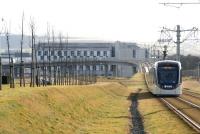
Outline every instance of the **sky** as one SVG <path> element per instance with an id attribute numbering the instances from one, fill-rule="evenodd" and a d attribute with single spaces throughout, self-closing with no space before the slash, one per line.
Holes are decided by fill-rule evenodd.
<path id="1" fill-rule="evenodd" d="M 4 22 L 0 21 L 0 29 L 5 22 L 10 28 L 11 33 L 20 33 L 21 16 L 22 16 L 23 11 L 25 16 L 25 34 L 30 34 L 30 27 L 29 29 L 30 18 L 33 18 L 36 28 L 36 35 L 42 35 L 46 34 L 47 28 L 47 23 L 53 29 L 57 35 L 60 31 L 64 35 L 68 35 L 71 37 L 108 40 L 115 40 L 126 41 L 143 42 L 141 43 L 150 42 L 155 42 L 159 38 L 160 34 L 159 32 L 163 26 L 173 29 L 178 23 L 184 29 L 188 29 L 194 27 L 200 27 L 200 5 L 185 5 L 180 8 L 176 8 L 162 5 L 158 2 L 188 2 L 185 0 L 0 0 L 0 18 L 4 18 Z M 198 0 L 188 0 L 190 1 L 199 2 Z"/>

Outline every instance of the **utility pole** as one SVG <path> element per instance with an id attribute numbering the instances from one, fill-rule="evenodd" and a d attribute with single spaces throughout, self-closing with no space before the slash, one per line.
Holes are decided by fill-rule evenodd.
<path id="1" fill-rule="evenodd" d="M 175 42 L 177 45 L 177 53 L 176 57 L 177 61 L 180 61 L 180 43 L 181 45 L 180 39 L 181 35 L 180 32 L 181 34 L 180 25 L 177 25 L 176 35 L 177 37 L 177 41 Z"/>
<path id="2" fill-rule="evenodd" d="M 156 47 L 154 43 L 153 48 L 153 57 L 154 63 L 156 60 L 156 52 L 155 47 Z"/>
<path id="3" fill-rule="evenodd" d="M 180 44 L 186 41 L 191 35 L 192 34 L 198 31 L 198 28 L 194 27 L 191 29 L 181 30 L 180 25 L 177 25 L 175 30 L 173 29 L 171 29 L 163 27 L 163 30 L 162 28 L 161 33 L 163 33 L 167 35 L 168 37 L 170 36 L 171 39 L 172 37 L 168 34 L 170 33 L 165 33 L 168 32 L 175 32 L 176 34 L 176 41 L 172 41 L 177 45 L 176 54 L 177 54 L 176 56 L 176 60 L 179 61 L 180 61 Z M 181 40 L 181 32 L 189 32 L 189 33 L 185 38 Z M 166 40 L 160 39 L 159 41 L 161 42 L 165 42 L 170 40 L 172 39 Z"/>
<path id="4" fill-rule="evenodd" d="M 160 50 L 157 50 L 157 59 L 160 60 Z"/>
<path id="5" fill-rule="evenodd" d="M 164 46 L 163 56 L 163 60 L 165 60 L 167 55 L 167 45 Z"/>

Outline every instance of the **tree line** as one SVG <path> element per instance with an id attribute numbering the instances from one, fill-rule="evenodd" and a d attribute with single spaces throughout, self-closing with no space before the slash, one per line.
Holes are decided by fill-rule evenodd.
<path id="1" fill-rule="evenodd" d="M 182 55 L 181 54 L 180 60 L 182 67 L 183 70 L 190 70 L 197 69 L 198 68 L 198 64 L 200 64 L 200 57 L 198 56 L 194 56 L 189 54 L 189 55 L 186 56 Z M 173 56 L 168 56 L 168 60 L 169 59 L 175 60 L 175 55 L 171 55 Z"/>

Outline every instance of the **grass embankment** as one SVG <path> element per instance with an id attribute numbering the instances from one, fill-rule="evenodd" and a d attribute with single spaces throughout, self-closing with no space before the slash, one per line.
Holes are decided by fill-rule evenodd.
<path id="1" fill-rule="evenodd" d="M 129 133 L 129 110 L 128 112 L 129 103 L 127 99 L 128 91 L 124 86 L 118 83 L 99 83 L 94 85 L 82 86 L 57 86 L 59 87 L 54 86 L 35 88 L 25 88 L 5 89 L 5 87 L 3 91 L 0 91 L 0 134 L 44 134 L 48 134 L 52 133 L 57 134 L 69 134 L 78 133 L 76 134 L 85 133 L 118 134 Z"/>
<path id="2" fill-rule="evenodd" d="M 185 123 L 180 119 L 159 101 L 159 100 L 149 93 L 148 93 L 146 85 L 144 81 L 144 77 L 143 74 L 136 74 L 132 79 L 132 80 L 134 84 L 129 83 L 129 90 L 132 90 L 133 93 L 138 91 L 138 89 L 142 89 L 138 97 L 138 106 L 139 110 L 144 122 L 144 127 L 146 132 L 152 134 L 186 134 L 197 133 L 193 130 Z"/>
<path id="3" fill-rule="evenodd" d="M 192 91 L 194 91 L 198 93 L 200 93 L 200 84 L 197 80 L 193 79 L 188 79 L 190 78 L 186 79 L 185 77 L 185 80 L 183 82 L 183 88 L 186 88 Z"/>

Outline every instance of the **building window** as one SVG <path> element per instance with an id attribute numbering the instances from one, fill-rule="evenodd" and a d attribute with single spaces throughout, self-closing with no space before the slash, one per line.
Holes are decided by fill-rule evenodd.
<path id="1" fill-rule="evenodd" d="M 136 50 L 133 50 L 133 58 L 136 58 Z"/>
<path id="2" fill-rule="evenodd" d="M 111 71 L 114 72 L 116 71 L 116 65 L 111 65 Z"/>
<path id="3" fill-rule="evenodd" d="M 81 51 L 77 51 L 77 56 L 81 56 Z"/>
<path id="4" fill-rule="evenodd" d="M 107 51 L 105 51 L 103 52 L 104 56 L 107 56 Z"/>
<path id="5" fill-rule="evenodd" d="M 71 51 L 71 56 L 74 56 L 74 51 Z"/>
<path id="6" fill-rule="evenodd" d="M 97 56 L 100 56 L 100 51 L 97 51 Z"/>
<path id="7" fill-rule="evenodd" d="M 112 47 L 111 50 L 111 57 L 115 57 L 115 47 Z"/>
<path id="8" fill-rule="evenodd" d="M 90 66 L 88 65 L 86 65 L 86 70 L 90 71 L 88 70 L 90 70 Z"/>
<path id="9" fill-rule="evenodd" d="M 79 70 L 83 70 L 83 65 L 80 65 L 79 68 Z"/>
<path id="10" fill-rule="evenodd" d="M 60 56 L 62 56 L 62 51 L 58 51 L 58 56 L 62 57 Z"/>
<path id="11" fill-rule="evenodd" d="M 42 52 L 41 54 L 41 51 L 38 51 L 38 56 L 41 56 Z"/>
<path id="12" fill-rule="evenodd" d="M 104 68 L 102 64 L 100 67 L 101 72 L 102 71 L 103 71 Z"/>
<path id="13" fill-rule="evenodd" d="M 93 70 L 97 71 L 96 70 L 96 65 L 93 65 Z"/>
<path id="14" fill-rule="evenodd" d="M 84 56 L 87 56 L 87 51 L 84 51 Z"/>
<path id="15" fill-rule="evenodd" d="M 64 51 L 64 56 L 67 56 L 67 51 Z"/>
<path id="16" fill-rule="evenodd" d="M 146 48 L 145 53 L 145 58 L 149 58 L 148 50 Z"/>
<path id="17" fill-rule="evenodd" d="M 51 56 L 49 56 L 46 58 L 50 61 L 51 60 Z"/>
<path id="18" fill-rule="evenodd" d="M 57 56 L 54 56 L 54 60 L 57 60 Z"/>
<path id="19" fill-rule="evenodd" d="M 48 55 L 48 51 L 46 51 L 45 50 L 44 55 Z"/>
<path id="20" fill-rule="evenodd" d="M 94 51 L 90 51 L 90 56 L 94 56 Z"/>
<path id="21" fill-rule="evenodd" d="M 43 60 L 44 60 L 44 56 L 41 56 L 40 59 Z"/>
<path id="22" fill-rule="evenodd" d="M 51 51 L 51 56 L 52 56 L 56 53 L 54 51 Z"/>

